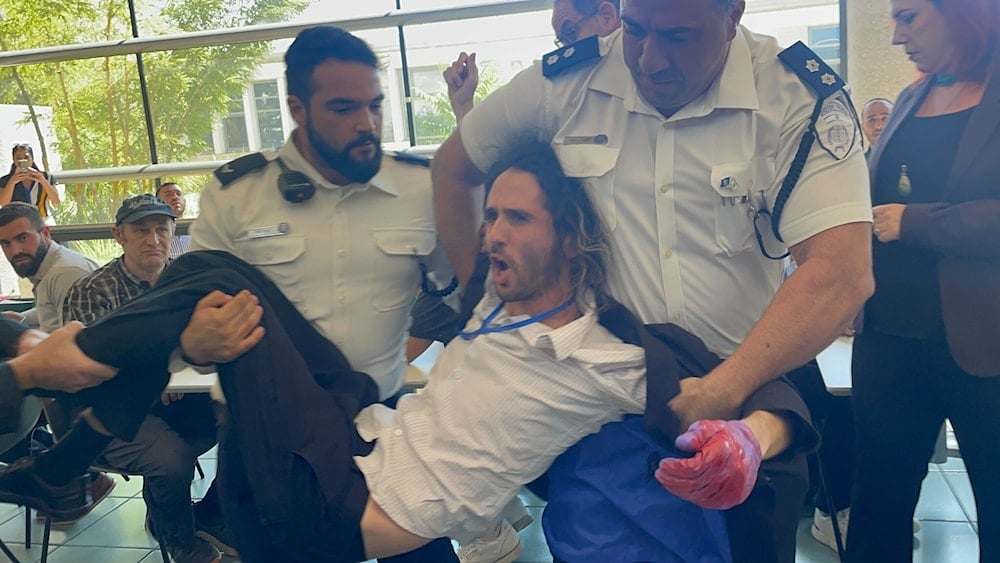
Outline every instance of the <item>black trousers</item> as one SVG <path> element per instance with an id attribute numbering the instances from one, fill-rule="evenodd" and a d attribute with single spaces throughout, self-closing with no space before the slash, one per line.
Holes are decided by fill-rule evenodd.
<path id="1" fill-rule="evenodd" d="M 365 454 L 372 447 L 359 439 L 352 421 L 359 409 L 377 400 L 377 387 L 367 375 L 353 371 L 342 353 L 306 321 L 264 274 L 223 252 L 196 252 L 183 255 L 168 268 L 155 288 L 81 332 L 76 341 L 84 352 L 93 359 L 119 368 L 119 376 L 86 392 L 95 414 L 115 436 L 128 439 L 134 433 L 152 399 L 159 395 L 167 381 L 166 363 L 199 300 L 214 289 L 233 294 L 245 288 L 257 295 L 263 308 L 264 341 L 233 362 L 217 366 L 220 380 L 228 401 L 227 418 L 220 427 L 219 482 L 223 511 L 244 562 L 288 560 L 360 561 L 365 559 L 359 523 L 368 495 L 363 475 L 354 467 L 352 456 Z M 123 397 L 131 398 L 131 408 L 121 408 Z M 148 366 L 162 366 L 162 375 Z M 444 541 L 452 558 L 450 543 Z"/>
<path id="2" fill-rule="evenodd" d="M 815 506 L 827 514 L 850 507 L 853 483 L 856 467 L 855 436 L 852 401 L 850 396 L 833 396 L 827 390 L 818 366 L 815 361 L 811 361 L 786 375 L 799 392 L 809 409 L 814 421 L 821 432 L 821 444 L 817 456 L 809 456 L 810 489 Z M 830 507 L 819 484 L 819 471 L 817 460 L 822 464 L 822 469 L 834 506 Z"/>
<path id="3" fill-rule="evenodd" d="M 853 356 L 853 395 L 857 434 L 858 461 L 847 546 L 849 560 L 861 563 L 877 561 L 890 563 L 912 561 L 912 518 L 937 435 L 946 417 L 952 422 L 973 489 L 978 513 L 980 560 L 984 562 L 1000 562 L 1000 432 L 1000 377 L 976 377 L 961 370 L 952 357 L 945 343 L 916 340 L 867 331 L 855 338 Z"/>

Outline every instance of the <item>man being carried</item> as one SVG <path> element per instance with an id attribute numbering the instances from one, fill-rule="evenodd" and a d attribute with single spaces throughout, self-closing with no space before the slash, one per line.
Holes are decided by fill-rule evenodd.
<path id="1" fill-rule="evenodd" d="M 646 385 L 643 349 L 621 341 L 597 323 L 608 247 L 596 213 L 579 184 L 566 180 L 551 154 L 532 149 L 528 157 L 498 168 L 487 201 L 485 230 L 492 268 L 488 291 L 462 335 L 445 349 L 423 394 L 403 396 L 396 410 L 374 404 L 378 390 L 369 377 L 353 371 L 339 350 L 315 330 L 262 274 L 223 253 L 189 252 L 167 271 L 158 287 L 84 331 L 76 340 L 86 355 L 121 370 L 115 379 L 87 394 L 95 406 L 86 420 L 95 433 L 129 431 L 128 415 L 104 407 L 117 392 L 140 396 L 158 393 L 166 378 L 140 372 L 141 366 L 163 365 L 178 342 L 189 359 L 201 363 L 205 350 L 225 348 L 233 361 L 218 365 L 231 419 L 220 447 L 220 469 L 225 480 L 227 522 L 236 529 L 242 559 L 252 562 L 285 558 L 357 560 L 409 551 L 437 537 L 472 538 L 490 525 L 520 486 L 541 474 L 558 454 L 605 423 L 645 409 Z M 749 495 L 760 460 L 784 451 L 801 420 L 756 410 L 739 422 L 706 421 L 689 437 L 697 456 L 686 465 L 661 467 L 659 477 L 682 494 L 710 506 L 728 507 Z M 0 474 L 0 490 L 18 492 L 26 502 L 44 502 L 41 470 L 26 460 Z M 80 465 L 84 450 L 63 451 L 57 446 L 37 462 L 57 457 L 69 468 Z M 697 534 L 714 539 L 722 516 L 708 514 Z M 706 549 L 720 548 L 719 541 L 706 541 Z M 696 476 L 685 473 L 696 464 Z M 206 336 L 219 340 L 206 346 Z"/>

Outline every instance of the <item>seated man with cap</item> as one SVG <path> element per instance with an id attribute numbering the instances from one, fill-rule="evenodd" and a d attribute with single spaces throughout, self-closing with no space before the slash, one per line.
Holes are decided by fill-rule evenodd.
<path id="1" fill-rule="evenodd" d="M 175 562 L 206 563 L 218 560 L 220 555 L 216 548 L 230 549 L 225 539 L 213 486 L 206 495 L 208 501 L 198 505 L 192 514 L 190 487 L 197 458 L 215 444 L 215 419 L 211 400 L 207 394 L 180 395 L 163 393 L 161 400 L 149 405 L 150 409 L 132 440 L 115 439 L 104 449 L 102 457 L 109 465 L 143 476 L 143 497 L 147 505 L 147 526 L 159 542 L 164 542 Z M 127 198 L 118 210 L 112 236 L 122 246 L 123 254 L 80 280 L 71 288 L 63 307 L 64 323 L 75 320 L 89 325 L 144 293 L 155 285 L 170 262 L 168 254 L 175 227 L 175 217 L 172 207 L 149 193 Z M 69 395 L 59 401 L 76 413 L 84 407 L 75 396 Z"/>

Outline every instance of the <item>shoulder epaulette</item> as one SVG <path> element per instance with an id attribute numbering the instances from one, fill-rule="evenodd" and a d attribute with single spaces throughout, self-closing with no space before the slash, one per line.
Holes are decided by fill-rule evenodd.
<path id="1" fill-rule="evenodd" d="M 245 155 L 229 162 L 215 170 L 214 174 L 220 182 L 222 188 L 224 189 L 230 184 L 251 172 L 262 169 L 268 164 L 268 160 L 263 153 L 258 152 Z"/>
<path id="2" fill-rule="evenodd" d="M 800 41 L 778 53 L 778 57 L 787 68 L 793 72 L 816 93 L 820 99 L 824 99 L 844 88 L 845 83 L 834 70 L 813 51 Z"/>
<path id="3" fill-rule="evenodd" d="M 395 151 L 390 152 L 390 156 L 397 161 L 410 164 L 430 168 L 432 159 L 431 157 L 424 155 L 406 151 Z"/>
<path id="4" fill-rule="evenodd" d="M 545 54 L 542 59 L 542 68 L 543 76 L 550 78 L 558 75 L 572 68 L 576 68 L 584 63 L 599 60 L 601 56 L 599 37 L 595 35 L 577 41 Z"/>

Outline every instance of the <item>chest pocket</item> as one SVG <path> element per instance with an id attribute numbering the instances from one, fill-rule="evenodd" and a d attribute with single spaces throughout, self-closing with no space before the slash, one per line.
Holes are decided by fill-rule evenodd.
<path id="1" fill-rule="evenodd" d="M 567 176 L 579 179 L 583 181 L 608 230 L 614 231 L 617 221 L 615 203 L 614 176 L 620 149 L 595 145 L 556 145 L 553 148 Z"/>
<path id="2" fill-rule="evenodd" d="M 238 257 L 264 271 L 287 295 L 291 295 L 284 289 L 294 287 L 304 276 L 304 260 L 301 259 L 305 250 L 305 238 L 301 235 L 284 235 L 282 236 L 266 237 L 237 241 L 236 250 Z"/>
<path id="3" fill-rule="evenodd" d="M 753 229 L 753 213 L 764 205 L 764 192 L 772 180 L 774 164 L 773 159 L 762 158 L 747 162 L 722 164 L 711 167 L 711 184 L 714 213 L 716 240 L 718 246 L 729 256 L 733 256 L 756 249 L 757 245 Z"/>
<path id="4" fill-rule="evenodd" d="M 391 311 L 413 304 L 420 281 L 417 263 L 432 253 L 437 244 L 436 233 L 432 228 L 407 228 L 373 229 L 371 233 L 376 249 L 372 266 L 372 279 L 383 288 L 374 293 L 372 304 L 377 311 L 384 312 Z"/>

